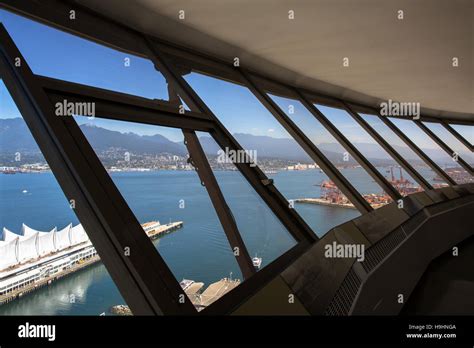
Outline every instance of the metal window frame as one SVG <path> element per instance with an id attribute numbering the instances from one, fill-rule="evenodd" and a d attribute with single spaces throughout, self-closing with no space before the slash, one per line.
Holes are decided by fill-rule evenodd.
<path id="1" fill-rule="evenodd" d="M 456 182 L 444 171 L 429 157 L 410 139 L 393 123 L 390 121 L 389 117 L 382 116 L 377 110 L 377 115 L 381 121 L 385 123 L 395 134 L 411 148 L 411 150 L 415 152 L 424 162 L 450 186 L 456 185 Z"/>
<path id="2" fill-rule="evenodd" d="M 465 146 L 472 152 L 474 151 L 474 145 L 470 143 L 470 141 L 466 139 L 457 131 L 449 124 L 445 122 L 441 122 L 442 125 L 454 136 Z"/>
<path id="3" fill-rule="evenodd" d="M 253 88 L 246 77 L 272 80 L 254 72 L 247 71 L 246 75 L 239 76 L 231 63 L 181 47 L 154 37 L 145 37 L 139 32 L 98 14 L 72 1 L 51 0 L 46 2 L 3 0 L 0 6 L 48 25 L 115 49 L 152 60 L 171 86 L 193 111 L 179 114 L 174 105 L 101 89 L 33 75 L 27 68 L 27 85 L 8 59 L 2 62 L 1 71 L 9 76 L 7 87 L 22 111 L 28 112 L 28 125 L 65 193 L 81 198 L 81 208 L 77 210 L 79 218 L 88 221 L 83 225 L 94 234 L 92 241 L 104 255 L 104 263 L 135 314 L 173 314 L 196 313 L 188 300 L 184 306 L 176 303 L 176 295 L 184 293 L 163 261 L 155 258 L 154 263 L 159 269 L 142 273 L 141 269 L 150 268 L 150 262 L 144 267 L 142 257 L 125 259 L 120 256 L 125 234 L 134 235 L 140 231 L 139 224 L 87 142 L 73 120 L 53 120 L 50 115 L 52 102 L 65 99 L 93 100 L 105 118 L 180 128 L 192 138 L 195 130 L 208 132 L 222 148 L 243 149 L 181 76 L 182 68 L 202 72 Z M 229 312 L 257 289 L 261 287 L 318 239 L 304 221 L 293 209 L 289 209 L 287 201 L 259 168 L 239 163 L 235 165 L 264 201 L 286 227 L 299 243 L 224 297 L 202 311 L 211 314 Z M 360 200 L 360 195 L 349 182 L 340 178 L 340 173 L 291 122 L 277 106 L 265 101 L 262 84 L 255 84 L 253 92 L 286 129 L 293 128 L 292 135 L 325 171 L 327 175 L 336 179 L 340 190 L 357 202 L 360 211 L 370 211 Z M 377 182 L 393 197 L 398 198 L 399 194 L 367 160 L 347 139 L 339 134 L 346 148 Z M 443 178 L 451 185 L 457 184 L 393 124 L 376 112 L 378 117 Z M 318 93 L 275 82 L 292 91 L 290 98 L 295 94 L 299 100 L 317 118 L 326 117 L 306 99 Z M 125 224 L 126 234 L 123 227 L 110 221 L 114 213 L 121 217 Z M 205 176 L 206 186 L 219 189 L 209 172 Z M 199 158 L 198 139 L 191 147 L 190 155 Z M 65 14 L 72 8 L 76 10 L 77 21 L 70 21 Z M 150 276 L 154 272 L 159 272 L 161 277 L 157 285 Z M 324 96 L 333 103 L 339 105 L 340 99 Z M 440 122 L 435 118 L 422 116 L 421 120 Z M 206 169 L 209 163 L 201 158 L 200 167 Z M 130 241 L 140 246 L 147 239 Z M 444 120 L 452 123 L 467 124 L 456 120 Z M 216 190 L 216 202 L 222 202 Z M 323 126 L 333 129 L 330 122 Z M 73 150 L 83 152 L 75 155 Z M 115 266 L 111 260 L 120 262 Z M 57 134 L 58 129 L 66 133 Z"/>
<path id="4" fill-rule="evenodd" d="M 108 193 L 97 196 L 80 197 L 80 208 L 74 211 L 87 230 L 103 261 L 126 301 L 135 314 L 149 315 L 156 314 L 193 314 L 197 313 L 164 261 L 141 231 L 140 225 L 76 123 L 72 118 L 54 116 L 54 102 L 62 101 L 66 98 L 70 101 L 90 101 L 96 103 L 100 116 L 96 117 L 179 128 L 183 130 L 191 158 L 198 166 L 200 178 L 206 187 L 232 248 L 238 247 L 240 257 L 236 257 L 245 279 L 252 277 L 251 281 L 246 281 L 244 289 L 255 289 L 263 286 L 262 281 L 267 281 L 276 270 L 282 270 L 318 238 L 293 209 L 288 208 L 288 202 L 270 183 L 262 184 L 267 180 L 259 168 L 247 165 L 253 175 L 253 187 L 268 204 L 277 207 L 273 211 L 298 243 L 283 255 L 256 274 L 248 252 L 241 238 L 230 210 L 224 199 L 207 160 L 194 133 L 195 129 L 209 132 L 223 146 L 240 146 L 235 140 L 229 139 L 216 122 L 206 115 L 192 112 L 180 114 L 175 106 L 125 94 L 34 75 L 4 28 L 0 23 L 0 39 L 2 54 L 1 72 L 5 79 L 5 83 L 22 113 L 27 109 L 28 103 L 37 103 L 36 99 L 41 99 L 41 108 L 36 109 L 37 114 L 48 122 L 47 127 L 57 126 L 63 136 L 54 153 L 44 145 L 53 136 L 33 124 L 30 111 L 24 118 L 52 169 L 60 186 L 68 197 L 73 192 L 87 191 L 95 186 L 83 187 L 81 181 L 68 179 L 62 170 L 66 164 L 72 164 L 73 170 L 83 169 L 78 177 L 92 178 L 99 176 L 97 183 Z M 127 228 L 126 236 L 134 242 L 124 243 L 128 240 L 117 232 L 119 225 L 101 231 L 94 223 L 99 224 L 91 218 L 92 212 L 85 209 L 92 206 L 100 213 L 109 206 L 121 209 L 114 214 L 123 218 L 122 222 Z M 218 301 L 201 312 L 212 313 L 218 308 L 225 312 L 248 295 L 241 290 L 231 292 Z M 73 156 L 74 152 L 63 151 L 68 141 L 77 144 L 76 152 L 84 156 Z M 128 270 L 118 267 L 117 254 L 129 261 Z M 14 70 L 14 57 L 21 57 L 21 74 Z M 125 247 L 141 251 L 132 257 L 124 256 Z M 142 278 L 133 282 L 123 275 L 133 272 Z M 107 245 L 105 232 L 116 242 Z M 17 85 L 25 85 L 24 91 L 18 92 Z M 57 160 L 58 153 L 64 153 L 62 161 Z M 102 216 L 108 223 L 112 216 Z M 84 157 L 88 160 L 90 166 L 83 162 Z M 23 83 L 24 74 L 29 84 Z M 99 198 L 110 199 L 99 202 Z M 142 291 L 129 291 L 135 288 Z"/>
<path id="5" fill-rule="evenodd" d="M 55 116 L 52 104 L 4 27 L 0 24 L 0 44 L 1 57 L 0 72 L 5 84 L 67 198 L 76 200 L 74 211 L 83 224 L 109 273 L 134 313 L 145 315 L 168 313 L 173 314 L 191 314 L 195 312 L 194 307 L 186 296 L 184 302 L 180 304 L 178 296 L 184 293 L 161 257 L 157 253 L 142 230 L 141 226 L 107 173 L 77 125 L 72 118 Z M 15 58 L 20 58 L 21 66 L 15 67 Z M 131 251 L 128 257 L 125 252 L 126 248 Z"/>
<path id="6" fill-rule="evenodd" d="M 311 103 L 307 96 L 299 91 L 295 91 L 299 98 L 299 99 L 307 109 L 336 139 L 346 150 L 366 171 L 393 200 L 396 201 L 402 198 L 401 194 L 388 181 L 370 162 L 367 158 L 365 158 L 362 154 L 342 133 L 313 103 Z"/>
<path id="7" fill-rule="evenodd" d="M 374 140 L 403 168 L 424 190 L 432 190 L 433 188 L 431 184 L 418 172 L 412 167 L 410 163 L 399 154 L 378 132 L 367 122 L 360 116 L 358 112 L 353 109 L 347 102 L 341 101 L 341 105 L 343 105 L 346 110 L 353 118 L 367 133 L 371 135 Z"/>
<path id="8" fill-rule="evenodd" d="M 373 209 L 365 199 L 331 162 L 313 143 L 300 129 L 286 114 L 258 85 L 256 81 L 251 76 L 242 69 L 238 69 L 248 88 L 256 97 L 277 120 L 283 127 L 297 142 L 304 150 L 321 168 L 343 193 L 354 205 L 362 214 L 372 211 Z"/>
<path id="9" fill-rule="evenodd" d="M 443 140 L 430 129 L 424 124 L 420 121 L 415 121 L 415 122 L 425 133 L 427 135 L 443 150 L 451 157 L 457 152 L 451 149 L 451 147 L 447 145 Z M 464 169 L 471 175 L 474 175 L 474 172 L 471 166 L 460 156 L 458 156 L 458 160 L 457 161 L 461 166 Z"/>

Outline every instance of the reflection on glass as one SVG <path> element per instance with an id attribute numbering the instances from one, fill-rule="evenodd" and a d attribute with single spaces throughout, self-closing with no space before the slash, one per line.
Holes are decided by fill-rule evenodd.
<path id="1" fill-rule="evenodd" d="M 0 20 L 4 25 L 32 70 L 36 74 L 54 78 L 153 99 L 168 100 L 167 87 L 164 77 L 155 69 L 153 64 L 150 60 L 121 52 L 79 37 L 64 32 L 0 9 Z"/>
<path id="2" fill-rule="evenodd" d="M 442 149 L 419 127 L 413 122 L 414 121 L 397 118 L 390 118 L 391 121 L 406 135 L 429 157 L 440 167 L 457 183 L 472 182 L 472 176 L 467 173 L 457 162 Z M 431 179 L 435 182 L 435 187 L 444 186 L 444 180 L 439 176 L 437 175 Z"/>

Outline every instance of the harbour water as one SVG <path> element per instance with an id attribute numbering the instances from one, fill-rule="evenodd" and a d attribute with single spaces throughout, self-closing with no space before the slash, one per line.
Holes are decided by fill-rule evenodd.
<path id="1" fill-rule="evenodd" d="M 164 259 L 179 282 L 184 278 L 202 282 L 208 285 L 225 277 L 242 278 L 216 214 L 204 188 L 193 171 L 158 171 L 154 172 L 120 172 L 112 174 L 112 178 L 140 222 L 159 220 L 163 223 L 171 221 L 184 221 L 183 228 L 152 242 Z M 0 315 L 98 315 L 113 306 L 124 302 L 103 265 L 97 264 L 89 268 L 80 271 L 11 303 L 0 306 Z M 51 172 L 32 174 L 0 175 L 0 225 L 14 231 L 20 231 L 22 222 L 38 230 L 50 230 L 55 226 L 61 228 L 70 223 L 75 224 L 79 222 Z M 217 172 L 216 176 L 234 216 L 251 256 L 257 255 L 263 259 L 263 267 L 295 244 L 282 226 L 238 172 L 227 171 Z M 327 177 L 318 170 L 286 171 L 272 175 L 278 189 L 289 199 L 319 195 L 319 183 Z M 318 235 L 322 235 L 332 227 L 358 216 L 357 210 L 316 205 L 296 204 L 296 209 Z M 358 180 L 361 168 L 343 170 L 353 180 Z M 367 192 L 377 192 L 378 188 L 373 181 L 361 183 L 366 186 Z"/>

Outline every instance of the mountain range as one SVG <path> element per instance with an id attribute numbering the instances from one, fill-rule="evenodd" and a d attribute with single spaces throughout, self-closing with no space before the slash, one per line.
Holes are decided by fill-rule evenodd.
<path id="1" fill-rule="evenodd" d="M 137 154 L 154 154 L 165 153 L 182 156 L 188 153 L 183 142 L 174 142 L 159 134 L 153 135 L 140 135 L 131 132 L 123 133 L 91 125 L 84 124 L 79 126 L 97 153 L 98 152 L 106 151 L 112 148 L 119 149 Z M 233 134 L 237 140 L 244 148 L 255 150 L 260 158 L 277 158 L 286 160 L 311 161 L 309 157 L 299 146 L 295 140 L 288 138 L 277 138 L 240 133 Z M 17 152 L 40 152 L 22 117 L 12 119 L 0 119 L 0 152 L 6 153 Z M 366 157 L 383 161 L 391 160 L 386 153 L 375 143 L 357 143 L 357 147 Z M 322 143 L 317 145 L 329 159 L 340 163 L 344 150 L 338 143 Z M 217 155 L 219 147 L 210 136 L 201 136 L 200 141 L 205 152 L 210 155 Z M 412 160 L 416 159 L 406 147 L 393 146 L 404 158 Z M 424 149 L 434 159 L 441 159 L 445 160 L 446 156 L 436 150 Z"/>

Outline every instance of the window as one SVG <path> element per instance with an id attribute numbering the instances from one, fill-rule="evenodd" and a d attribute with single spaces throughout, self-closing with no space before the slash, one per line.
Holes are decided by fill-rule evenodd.
<path id="1" fill-rule="evenodd" d="M 331 209 L 336 211 L 329 215 L 334 219 L 328 220 L 327 217 L 329 208 L 308 203 L 313 198 L 319 198 L 321 194 L 320 186 L 323 181 L 327 181 L 327 177 L 308 155 L 264 106 L 258 100 L 248 88 L 221 80 L 193 73 L 184 77 L 185 78 L 242 146 L 245 150 L 249 151 L 257 165 L 262 169 L 269 178 L 273 179 L 276 187 L 285 197 L 317 235 L 321 236 L 334 226 L 353 218 L 358 213 L 347 208 Z"/>
<path id="2" fill-rule="evenodd" d="M 360 116 L 384 139 L 393 147 L 396 152 L 401 156 L 418 172 L 430 183 L 433 184 L 433 179 L 436 175 L 433 171 L 410 147 L 387 126 L 381 119 L 374 115 L 360 113 Z M 403 181 L 407 180 L 411 182 L 406 184 L 408 185 L 421 190 L 421 187 L 417 187 L 416 183 L 413 178 L 400 168 L 398 170 L 394 169 L 395 173 L 395 178 Z"/>
<path id="3" fill-rule="evenodd" d="M 207 192 L 194 168 L 188 162 L 188 153 L 181 130 L 171 128 L 100 119 L 77 116 L 76 121 L 122 195 L 144 229 L 152 226 L 152 230 L 164 228 L 169 229 L 169 233 L 163 233 L 153 240 L 153 244 L 179 282 L 194 281 L 196 285 L 201 284 L 201 288 L 191 287 L 204 292 L 208 286 L 225 278 L 231 279 L 238 284 L 243 278 L 235 257 Z M 249 249 L 260 241 L 259 235 L 264 234 L 263 230 L 254 229 L 247 234 L 254 234 L 255 240 L 249 242 Z M 199 296 L 194 292 L 186 293 L 199 309 Z M 240 210 L 245 209 L 249 203 L 239 196 Z M 238 209 L 233 215 L 238 217 L 241 213 Z M 210 150 L 204 144 L 204 152 Z M 176 229 L 172 224 L 178 224 Z"/>
<path id="4" fill-rule="evenodd" d="M 370 195 L 375 194 L 381 196 L 382 190 L 367 173 L 347 152 L 344 148 L 318 120 L 297 100 L 290 99 L 273 95 L 269 95 L 275 102 L 299 128 L 305 134 L 348 180 L 356 189 L 360 193 L 376 208 L 382 206 L 372 201 Z M 321 198 L 340 201 L 336 196 L 341 196 L 342 194 L 331 181 L 320 182 Z M 354 217 L 348 218 L 347 221 Z"/>
<path id="5" fill-rule="evenodd" d="M 462 169 L 456 161 L 443 150 L 420 128 L 412 121 L 408 120 L 393 118 L 389 119 L 405 134 L 429 157 L 440 167 L 444 170 L 444 172 L 452 178 L 456 183 L 463 183 L 470 179 L 470 175 L 466 176 L 467 173 Z M 437 175 L 430 179 L 437 183 L 441 183 L 445 181 L 439 176 Z"/>
<path id="6" fill-rule="evenodd" d="M 456 152 L 458 156 L 462 158 L 468 163 L 472 166 L 474 163 L 474 156 L 471 150 L 469 149 L 463 144 L 443 126 L 439 123 L 427 122 L 422 123 L 428 128 L 436 135 L 447 145 L 455 152 Z"/>
<path id="7" fill-rule="evenodd" d="M 470 144 L 474 145 L 474 128 L 473 126 L 463 125 L 451 124 L 450 126 L 455 130 L 462 136 L 463 136 L 465 140 L 467 140 Z"/>
<path id="8" fill-rule="evenodd" d="M 160 72 L 156 71 L 153 64 L 150 60 L 115 50 L 64 32 L 45 25 L 14 14 L 4 10 L 0 10 L 0 20 L 4 25 L 32 70 L 35 74 L 129 94 L 151 99 L 168 100 L 168 95 L 166 81 Z"/>
<path id="9" fill-rule="evenodd" d="M 218 155 L 222 152 L 214 151 L 220 147 L 208 134 L 199 132 L 199 138 L 206 152 L 206 155 L 223 194 L 232 212 L 247 249 L 252 257 L 258 257 L 262 258 L 262 266 L 266 265 L 297 244 L 287 230 L 254 190 L 243 176 L 232 163 L 222 164 L 222 158 Z"/>

